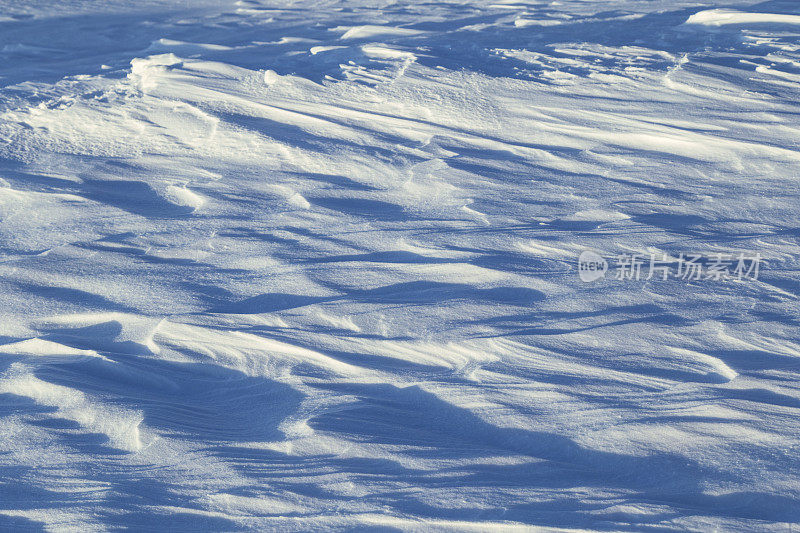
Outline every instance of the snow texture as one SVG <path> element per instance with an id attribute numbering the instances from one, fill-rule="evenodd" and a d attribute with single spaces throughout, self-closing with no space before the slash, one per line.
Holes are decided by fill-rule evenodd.
<path id="1" fill-rule="evenodd" d="M 630 531 L 789 531 L 800 522 L 800 19 L 797 1 L 709 0 L 500 1 L 246 0 L 234 1 L 0 0 L 0 530 L 299 531 L 321 530 L 508 531 L 534 528 Z M 761 253 L 766 261 L 757 281 L 579 280 L 576 259 L 584 249 L 604 254 Z"/>

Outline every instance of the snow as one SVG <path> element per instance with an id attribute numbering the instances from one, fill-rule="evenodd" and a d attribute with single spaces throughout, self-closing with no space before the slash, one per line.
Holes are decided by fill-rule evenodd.
<path id="1" fill-rule="evenodd" d="M 728 9 L 713 9 L 699 12 L 689 17 L 685 24 L 693 25 L 720 26 L 734 24 L 770 24 L 774 26 L 784 24 L 800 24 L 800 16 L 796 15 L 765 13 L 752 13 L 744 12 Z"/>
<path id="2" fill-rule="evenodd" d="M 399 530 L 428 531 L 605 530 L 789 530 L 800 522 L 800 307 L 800 192 L 797 169 L 800 161 L 800 10 L 794 1 L 680 0 L 406 2 L 245 0 L 168 2 L 0 0 L 0 530 Z M 628 254 L 676 259 L 686 253 L 757 253 L 765 259 L 758 280 L 614 279 L 614 257 Z M 582 282 L 577 261 L 585 250 L 610 262 L 605 277 Z"/>

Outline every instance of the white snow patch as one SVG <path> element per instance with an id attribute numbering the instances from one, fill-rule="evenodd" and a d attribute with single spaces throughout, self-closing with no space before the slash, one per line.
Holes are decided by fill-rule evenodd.
<path id="1" fill-rule="evenodd" d="M 166 188 L 164 196 L 170 202 L 176 205 L 181 206 L 190 207 L 193 211 L 198 209 L 204 205 L 206 201 L 203 197 L 192 191 L 187 186 L 179 186 L 171 185 Z"/>
<path id="2" fill-rule="evenodd" d="M 171 53 L 150 56 L 146 58 L 135 58 L 130 61 L 131 70 L 127 77 L 138 86 L 142 92 L 147 92 L 152 90 L 157 87 L 160 76 L 167 71 L 168 67 L 172 67 L 181 64 L 182 60 Z"/>
<path id="3" fill-rule="evenodd" d="M 414 36 L 424 34 L 424 31 L 407 28 L 376 25 L 365 25 L 350 27 L 342 26 L 332 29 L 332 31 L 344 31 L 340 38 L 341 40 L 362 39 L 371 39 Z"/>
<path id="4" fill-rule="evenodd" d="M 783 24 L 796 25 L 800 24 L 800 15 L 795 15 L 764 13 L 745 12 L 729 9 L 714 9 L 701 11 L 689 17 L 685 23 L 687 25 L 711 26 L 716 27 L 728 25 L 755 24 Z"/>
<path id="5" fill-rule="evenodd" d="M 580 211 L 559 220 L 574 222 L 592 221 L 603 222 L 610 222 L 629 219 L 630 217 L 626 214 L 614 211 L 609 211 L 597 209 L 590 210 Z"/>

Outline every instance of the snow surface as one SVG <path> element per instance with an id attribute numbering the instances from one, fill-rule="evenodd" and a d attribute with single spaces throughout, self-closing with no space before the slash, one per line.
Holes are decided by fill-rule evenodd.
<path id="1" fill-rule="evenodd" d="M 598 0 L 425 2 L 357 1 L 103 1 L 1 0 L 0 13 L 0 530 L 138 530 L 513 530 L 531 527 L 604 530 L 788 530 L 800 521 L 800 259 L 800 7 L 793 1 Z M 760 252 L 767 261 L 758 281 L 606 280 L 583 284 L 576 273 L 577 256 L 586 248 L 604 253 Z"/>

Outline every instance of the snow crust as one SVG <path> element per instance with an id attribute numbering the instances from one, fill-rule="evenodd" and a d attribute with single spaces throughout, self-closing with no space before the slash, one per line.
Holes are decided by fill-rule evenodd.
<path id="1" fill-rule="evenodd" d="M 800 522 L 800 256 L 800 32 L 796 2 L 641 0 L 531 2 L 203 1 L 0 1 L 0 530 L 105 531 L 212 531 L 409 530 L 413 531 L 600 530 L 788 531 Z M 758 281 L 602 280 L 583 283 L 576 262 L 585 249 L 604 254 L 761 253 L 766 261 Z"/>

